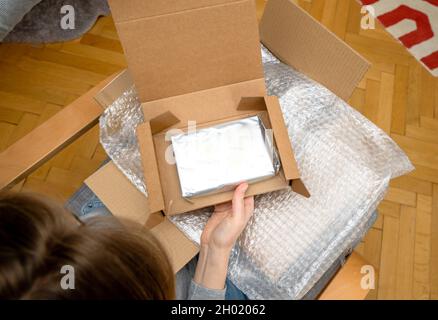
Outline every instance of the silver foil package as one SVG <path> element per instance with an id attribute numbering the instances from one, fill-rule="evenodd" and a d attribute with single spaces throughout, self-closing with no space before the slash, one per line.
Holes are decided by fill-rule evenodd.
<path id="1" fill-rule="evenodd" d="M 279 191 L 256 197 L 254 215 L 233 250 L 230 260 L 228 278 L 251 299 L 301 299 L 309 291 L 339 257 L 352 249 L 355 243 L 364 236 L 369 227 L 368 221 L 386 192 L 390 180 L 414 169 L 405 153 L 381 130 L 329 90 L 281 62 L 262 45 L 262 55 L 268 94 L 278 96 L 301 176 L 313 197 L 306 199 L 290 191 Z M 126 87 L 126 93 L 108 107 L 100 121 L 102 145 L 113 161 L 139 190 L 145 190 L 142 169 L 136 164 L 141 163 L 134 128 L 143 121 L 140 106 L 135 90 Z M 168 218 L 187 236 L 199 245 L 201 233 L 211 213 L 211 208 Z"/>
<path id="2" fill-rule="evenodd" d="M 280 162 L 276 151 L 273 145 L 271 131 L 267 130 L 259 116 L 255 116 L 228 122 L 182 134 L 178 134 L 171 137 L 172 144 L 183 198 L 192 198 L 231 190 L 240 183 L 244 182 L 251 183 L 264 180 L 276 175 L 280 168 Z"/>

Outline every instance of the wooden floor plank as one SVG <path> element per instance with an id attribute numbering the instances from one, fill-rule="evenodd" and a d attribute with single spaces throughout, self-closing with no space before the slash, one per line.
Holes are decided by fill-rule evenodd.
<path id="1" fill-rule="evenodd" d="M 415 237 L 415 231 L 416 209 L 412 207 L 402 206 L 400 216 L 398 248 L 396 283 L 396 293 L 395 298 L 398 299 L 407 300 L 412 299 L 413 280 L 414 272 Z"/>
<path id="2" fill-rule="evenodd" d="M 390 186 L 401 189 L 413 192 L 419 194 L 430 196 L 432 195 L 432 182 L 424 180 L 417 179 L 412 177 L 408 175 L 391 180 Z"/>
<path id="3" fill-rule="evenodd" d="M 421 114 L 421 83 L 422 67 L 416 63 L 412 63 L 409 69 L 409 75 L 408 98 L 408 104 L 406 120 L 407 124 L 419 125 L 420 118 Z"/>
<path id="4" fill-rule="evenodd" d="M 349 19 L 349 15 L 350 1 L 348 1 L 338 0 L 337 7 L 335 14 L 336 15 L 333 24 L 332 30 L 336 35 L 342 39 L 344 39 L 347 31 L 347 28 Z"/>
<path id="5" fill-rule="evenodd" d="M 366 90 L 365 103 L 364 114 L 367 118 L 375 123 L 377 122 L 377 119 L 380 102 L 379 100 L 380 96 L 380 83 L 379 81 L 371 80 L 366 80 Z"/>
<path id="6" fill-rule="evenodd" d="M 24 113 L 23 112 L 7 108 L 0 108 L 0 122 L 5 122 L 17 125 L 20 121 L 22 118 Z"/>
<path id="7" fill-rule="evenodd" d="M 381 215 L 386 216 L 390 216 L 398 219 L 400 215 L 401 205 L 398 203 L 393 202 L 385 200 L 379 204 L 378 211 Z"/>
<path id="8" fill-rule="evenodd" d="M 385 197 L 385 200 L 408 206 L 415 207 L 416 205 L 416 193 L 397 188 L 391 187 L 390 187 Z"/>
<path id="9" fill-rule="evenodd" d="M 382 242 L 382 230 L 379 230 L 372 227 L 364 239 L 364 247 L 363 256 L 367 262 L 368 262 L 373 266 L 378 269 L 380 265 L 381 254 Z"/>
<path id="10" fill-rule="evenodd" d="M 391 132 L 396 134 L 403 135 L 405 134 L 406 117 L 407 113 L 408 99 L 409 68 L 401 65 L 397 65 L 395 75 L 395 84 L 393 100 L 392 119 L 391 128 Z"/>
<path id="11" fill-rule="evenodd" d="M 425 117 L 421 117 L 420 120 L 420 124 L 421 128 L 428 129 L 438 132 L 438 119 L 434 118 L 436 119 Z M 438 116 L 438 113 L 437 114 Z"/>
<path id="12" fill-rule="evenodd" d="M 394 299 L 397 295 L 397 291 L 396 287 L 397 283 L 397 263 L 399 248 L 399 219 L 388 216 L 384 216 L 384 225 L 382 239 L 381 258 L 379 274 L 379 278 L 378 299 Z"/>
<path id="13" fill-rule="evenodd" d="M 435 86 L 435 78 L 425 68 L 421 68 L 421 78 L 420 111 L 420 115 L 423 116 L 433 118 L 435 113 L 435 95 L 434 95 L 436 87 Z"/>
<path id="14" fill-rule="evenodd" d="M 420 127 L 418 126 L 417 126 L 410 125 L 406 126 L 406 135 L 407 137 L 426 142 L 432 143 L 438 145 L 438 130 L 429 129 L 421 126 Z M 420 125 L 421 125 L 421 119 L 420 121 Z"/>
<path id="15" fill-rule="evenodd" d="M 426 300 L 430 298 L 430 258 L 431 250 L 430 246 L 431 242 L 431 223 L 432 201 L 432 196 L 419 195 L 417 200 L 415 240 L 414 266 L 412 292 L 412 298 L 415 299 Z"/>
<path id="16" fill-rule="evenodd" d="M 10 145 L 17 141 L 21 138 L 23 137 L 37 126 L 39 117 L 36 115 L 28 113 L 24 115 L 19 123 L 15 128 L 9 139 L 7 144 Z"/>
<path id="17" fill-rule="evenodd" d="M 392 119 L 393 98 L 394 92 L 394 83 L 395 79 L 394 75 L 385 72 L 381 73 L 380 92 L 379 101 L 379 105 L 377 113 L 376 124 L 389 135 L 391 131 Z"/>
<path id="18" fill-rule="evenodd" d="M 438 184 L 434 184 L 433 189 L 432 211 L 431 224 L 431 246 L 430 269 L 430 280 L 431 282 L 430 295 L 432 299 L 438 299 Z"/>
<path id="19" fill-rule="evenodd" d="M 415 165 L 415 170 L 407 175 L 409 175 L 409 176 L 420 179 L 425 180 L 427 180 L 433 183 L 438 184 L 438 170 L 428 167 L 419 165 Z"/>

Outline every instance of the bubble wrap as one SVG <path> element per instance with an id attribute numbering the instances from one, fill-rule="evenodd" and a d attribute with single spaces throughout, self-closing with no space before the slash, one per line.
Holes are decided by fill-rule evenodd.
<path id="1" fill-rule="evenodd" d="M 309 200 L 290 191 L 282 191 L 256 197 L 256 202 L 254 215 L 232 251 L 228 276 L 250 299 L 300 299 L 309 291 L 339 257 L 349 251 L 357 240 L 363 237 L 367 229 L 367 224 L 378 204 L 382 200 L 390 179 L 406 173 L 413 169 L 409 160 L 399 147 L 381 130 L 327 89 L 280 62 L 266 49 L 262 47 L 262 54 L 268 93 L 279 97 L 301 175 L 312 196 Z M 172 217 L 171 221 L 193 241 L 199 243 L 201 232 L 211 213 L 211 208 Z M 137 147 L 121 148 L 116 134 L 113 138 L 119 149 L 115 156 L 109 138 L 101 139 L 107 142 L 104 146 L 110 156 L 124 163 L 122 154 Z M 131 167 L 128 176 L 135 172 L 137 176 L 130 181 L 141 180 L 139 172 Z M 108 108 L 115 110 L 120 101 Z M 105 122 L 101 120 L 101 127 L 106 127 Z M 128 143 L 134 142 L 124 136 Z M 135 184 L 141 189 L 145 185 Z M 134 155 L 128 155 L 131 161 Z"/>
<path id="2" fill-rule="evenodd" d="M 147 196 L 147 190 L 144 178 L 141 158 L 136 135 L 136 129 L 138 125 L 144 122 L 143 114 L 141 108 L 141 103 L 135 90 L 134 84 L 119 97 L 114 101 L 112 105 L 108 106 L 105 111 L 99 119 L 100 133 L 100 141 L 103 147 L 114 163 L 124 174 L 141 192 Z"/>

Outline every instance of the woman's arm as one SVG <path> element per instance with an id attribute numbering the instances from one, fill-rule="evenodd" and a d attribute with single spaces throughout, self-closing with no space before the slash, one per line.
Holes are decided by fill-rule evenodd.
<path id="1" fill-rule="evenodd" d="M 194 279 L 195 284 L 205 289 L 218 290 L 225 290 L 225 284 L 228 268 L 228 263 L 232 248 L 240 235 L 245 228 L 254 211 L 254 197 L 245 198 L 245 193 L 248 188 L 248 184 L 243 183 L 236 190 L 232 202 L 219 205 L 215 207 L 215 210 L 205 227 L 201 237 L 201 245 L 199 257 Z"/>

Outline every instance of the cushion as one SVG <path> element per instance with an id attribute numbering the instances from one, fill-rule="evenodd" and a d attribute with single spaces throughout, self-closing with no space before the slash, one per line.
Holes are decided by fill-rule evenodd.
<path id="1" fill-rule="evenodd" d="M 25 14 L 29 12 L 35 5 L 42 0 L 0 0 L 0 41 L 2 41 L 11 30 L 21 21 Z"/>

